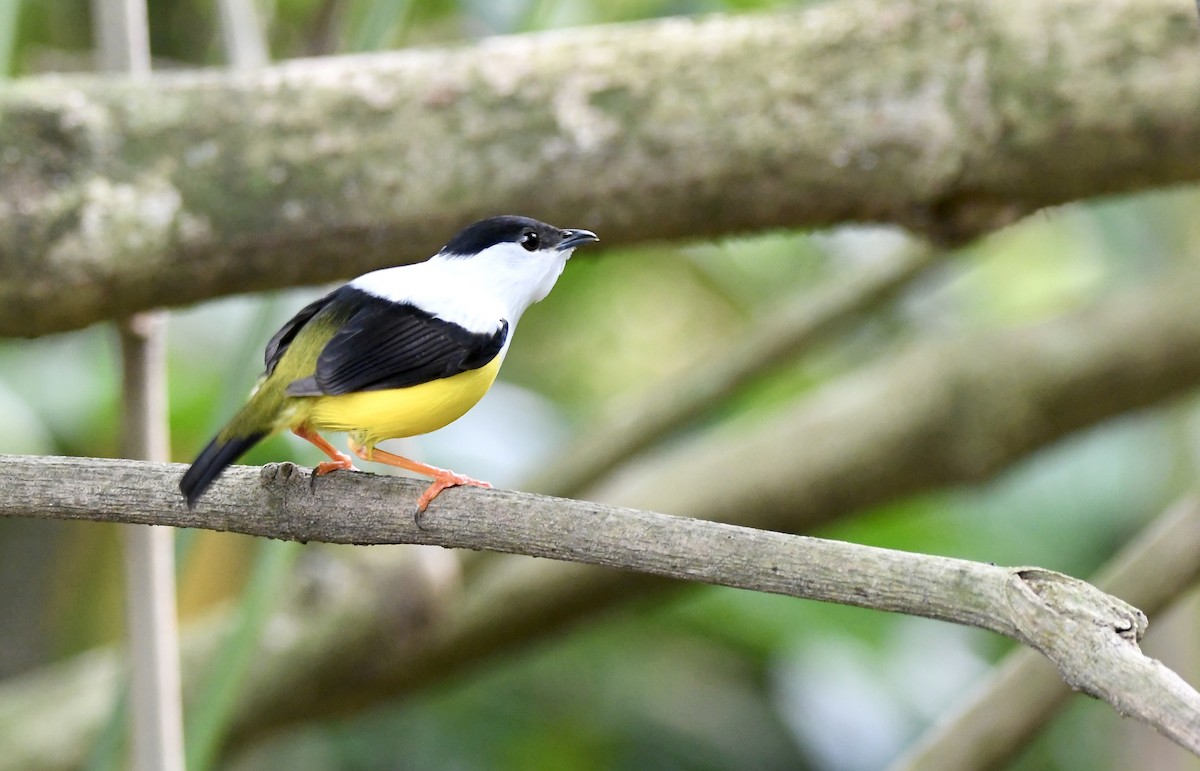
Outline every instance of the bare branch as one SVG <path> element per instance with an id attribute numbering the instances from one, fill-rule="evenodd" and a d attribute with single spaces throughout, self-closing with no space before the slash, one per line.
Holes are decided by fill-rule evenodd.
<path id="1" fill-rule="evenodd" d="M 221 34 L 226 57 L 232 67 L 238 69 L 253 69 L 265 66 L 270 62 L 269 45 L 259 17 L 259 13 L 252 0 L 218 0 L 217 4 L 219 13 Z"/>
<path id="2" fill-rule="evenodd" d="M 1069 699 L 1072 690 L 1055 674 L 1045 658 L 1028 649 L 1016 649 L 951 714 L 940 720 L 917 744 L 891 767 L 893 771 L 975 771 L 1004 767 Z M 1129 544 L 1093 580 L 1101 590 L 1126 598 L 1153 616 L 1166 608 L 1200 579 L 1200 503 L 1193 499 L 1178 503 Z"/>
<path id="3" fill-rule="evenodd" d="M 133 665 L 129 675 L 132 748 L 130 765 L 137 771 L 182 771 L 184 767 L 184 745 L 175 570 L 175 531 L 160 527 L 125 526 L 124 531 L 124 567 L 126 642 Z M 169 459 L 166 350 L 166 313 L 161 311 L 143 312 L 118 324 L 122 362 L 122 451 L 127 457 L 161 461 Z"/>
<path id="4" fill-rule="evenodd" d="M 850 0 L 787 14 L 684 19 L 489 40 L 473 47 L 294 62 L 252 73 L 205 72 L 155 77 L 149 84 L 81 78 L 31 78 L 0 91 L 0 335 L 39 335 L 166 304 L 180 304 L 234 292 L 316 283 L 429 255 L 454 229 L 484 213 L 518 211 L 598 231 L 608 245 L 856 221 L 892 221 L 946 240 L 969 238 L 1045 205 L 1200 178 L 1200 125 L 1193 116 L 1200 93 L 1200 37 L 1190 8 L 1169 0 L 931 1 Z"/>
<path id="5" fill-rule="evenodd" d="M 1010 606 L 1017 617 L 1029 621 L 1021 630 L 1031 634 L 1031 644 L 1056 663 L 1067 685 L 1113 704 L 1120 714 L 1137 717 L 1200 757 L 1200 695 L 1176 674 L 1157 661 L 1144 656 L 1132 645 L 1145 633 L 1146 617 L 1139 611 L 1134 615 L 1125 615 L 1131 606 L 1086 584 L 1093 595 L 1088 603 L 1079 593 L 1080 586 L 1064 582 L 1061 574 L 1033 569 L 1018 571 L 1022 580 L 1009 594 Z M 1082 656 L 1072 655 L 1081 640 L 1090 640 L 1092 650 Z"/>
<path id="6" fill-rule="evenodd" d="M 942 557 L 908 553 L 583 502 L 516 493 L 457 489 L 441 498 L 418 527 L 410 511 L 419 482 L 357 473 L 336 475 L 310 490 L 311 477 L 290 464 L 272 464 L 260 470 L 237 466 L 195 511 L 183 506 L 174 486 L 184 466 L 131 461 L 69 458 L 6 457 L 0 460 L 7 472 L 0 482 L 0 515 L 198 527 L 297 540 L 342 543 L 416 543 L 524 554 L 921 616 L 989 629 L 1039 649 L 1056 663 L 1069 683 L 1150 724 L 1193 752 L 1200 755 L 1200 696 L 1169 670 L 1141 655 L 1137 645 L 1147 623 L 1141 612 L 1079 580 L 1036 568 L 1006 568 Z"/>
<path id="7" fill-rule="evenodd" d="M 977 480 L 1073 430 L 1183 392 L 1200 382 L 1200 275 L 1186 271 L 1110 300 L 1104 306 L 1035 326 L 917 346 L 893 360 L 843 379 L 763 425 L 722 430 L 716 438 L 697 437 L 688 445 L 707 449 L 707 455 L 682 449 L 628 471 L 607 491 L 615 502 L 652 509 L 634 497 L 656 498 L 655 508 L 709 518 L 733 518 L 765 528 L 798 530 L 921 490 Z M 463 599 L 440 618 L 435 628 L 408 639 L 389 630 L 392 597 L 381 597 L 371 611 L 355 605 L 355 628 L 343 627 L 304 648 L 305 667 L 270 666 L 271 679 L 257 677 L 248 686 L 234 723 L 235 738 L 241 741 L 279 725 L 354 708 L 440 681 L 506 649 L 522 647 L 635 596 L 663 593 L 671 585 L 644 575 L 538 560 L 510 563 L 498 557 L 499 565 L 482 566 Z M 47 671 L 47 692 L 72 692 L 54 671 Z M 334 476 L 316 486 L 323 497 L 328 483 L 349 484 L 360 477 Z M 20 714 L 46 723 L 46 713 L 29 709 L 27 700 Z M 122 487 L 111 492 L 118 497 L 143 493 Z M 0 705 L 15 697 L 9 689 L 0 689 Z M 163 496 L 174 483 L 164 478 Z"/>

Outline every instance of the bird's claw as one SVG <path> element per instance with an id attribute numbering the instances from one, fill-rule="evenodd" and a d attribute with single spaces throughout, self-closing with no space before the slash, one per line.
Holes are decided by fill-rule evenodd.
<path id="1" fill-rule="evenodd" d="M 493 487 L 490 483 L 451 472 L 435 477 L 433 482 L 422 494 L 418 500 L 414 518 L 414 522 L 419 529 L 424 529 L 422 524 L 423 516 L 429 504 L 444 490 L 448 488 L 465 485 L 480 487 L 489 489 Z"/>
<path id="2" fill-rule="evenodd" d="M 310 477 L 310 491 L 315 491 L 315 487 L 317 478 L 338 470 L 344 470 L 357 471 L 350 458 L 344 455 L 337 460 L 325 461 L 317 465 Z"/>

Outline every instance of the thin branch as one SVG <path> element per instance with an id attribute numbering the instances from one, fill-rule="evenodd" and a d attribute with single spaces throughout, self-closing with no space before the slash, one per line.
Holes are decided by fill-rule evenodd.
<path id="1" fill-rule="evenodd" d="M 225 55 L 230 65 L 235 69 L 251 70 L 265 66 L 271 62 L 265 33 L 253 0 L 218 0 L 220 27 Z"/>
<path id="2" fill-rule="evenodd" d="M 654 385 L 638 395 L 633 403 L 623 402 L 583 430 L 573 445 L 556 454 L 557 460 L 527 486 L 550 495 L 571 496 L 581 493 L 617 467 L 695 420 L 751 382 L 793 360 L 800 353 L 899 292 L 939 258 L 937 251 L 914 246 L 891 262 L 814 293 L 807 293 L 755 326 L 751 333 L 723 352 L 714 353 L 687 370 L 687 376 Z"/>
<path id="3" fill-rule="evenodd" d="M 0 335 L 40 335 L 146 309 L 255 290 L 321 282 L 427 256 L 461 225 L 487 212 L 518 211 L 598 231 L 609 245 L 859 221 L 894 222 L 947 241 L 971 238 L 1038 208 L 1087 197 L 1200 179 L 1200 36 L 1190 7 L 1168 0 L 935 0 L 920 3 L 850 0 L 788 13 L 670 20 L 486 40 L 475 46 L 291 62 L 252 73 L 206 72 L 157 76 L 147 85 L 84 78 L 35 78 L 0 89 L 0 132 L 6 148 L 0 174 Z"/>
<path id="4" fill-rule="evenodd" d="M 125 598 L 131 698 L 132 768 L 138 771 L 182 771 L 184 767 L 182 695 L 176 598 L 174 530 L 164 527 L 125 526 L 124 531 Z M 122 403 L 122 453 L 127 457 L 161 461 L 169 458 L 166 367 L 166 317 L 164 312 L 144 312 L 119 324 L 123 372 Z"/>
<path id="5" fill-rule="evenodd" d="M 130 658 L 131 767 L 137 771 L 184 771 L 181 677 L 176 599 L 174 533 L 167 527 L 124 527 L 125 625 Z M 162 462 L 169 458 L 166 357 L 166 317 L 162 312 L 144 311 L 118 323 L 123 375 L 121 443 L 124 456 Z M 99 69 L 144 80 L 151 72 L 149 29 L 146 0 L 93 0 Z"/>
<path id="6" fill-rule="evenodd" d="M 981 771 L 1006 767 L 1013 758 L 1068 700 L 1072 692 L 1040 655 L 1027 649 L 1017 649 L 1007 656 L 984 681 L 952 712 L 943 717 L 902 757 L 891 766 L 892 771 Z M 1092 579 L 1102 591 L 1128 599 L 1151 615 L 1159 614 L 1200 580 L 1200 503 L 1193 499 L 1177 503 L 1129 544 Z"/>
<path id="7" fill-rule="evenodd" d="M 584 502 L 509 492 L 452 491 L 418 526 L 410 510 L 419 482 L 355 473 L 323 480 L 314 494 L 311 475 L 290 464 L 272 464 L 260 470 L 238 466 L 194 511 L 183 506 L 174 486 L 184 466 L 101 459 L 10 457 L 1 460 L 6 470 L 0 515 L 198 527 L 294 540 L 358 544 L 416 543 L 523 554 L 920 616 L 988 629 L 1036 648 L 1053 660 L 1072 687 L 1089 692 L 1160 730 L 1182 746 L 1200 756 L 1200 695 L 1165 667 L 1143 656 L 1136 645 L 1147 625 L 1141 612 L 1079 580 L 1037 568 L 1010 568 L 779 533 Z"/>
<path id="8" fill-rule="evenodd" d="M 146 3 L 138 0 L 92 0 L 91 6 L 95 22 L 93 26 L 95 33 L 97 69 L 109 73 L 120 73 L 139 78 L 148 76 L 151 71 L 149 31 Z"/>

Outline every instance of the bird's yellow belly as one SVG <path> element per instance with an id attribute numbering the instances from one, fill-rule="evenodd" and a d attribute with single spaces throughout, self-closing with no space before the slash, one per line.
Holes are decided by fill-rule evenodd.
<path id="1" fill-rule="evenodd" d="M 498 356 L 485 366 L 446 378 L 404 388 L 361 392 L 341 395 L 316 397 L 304 422 L 313 428 L 354 433 L 367 447 L 386 439 L 419 435 L 439 429 L 459 418 L 475 405 L 490 388 L 498 372 L 502 357 Z"/>

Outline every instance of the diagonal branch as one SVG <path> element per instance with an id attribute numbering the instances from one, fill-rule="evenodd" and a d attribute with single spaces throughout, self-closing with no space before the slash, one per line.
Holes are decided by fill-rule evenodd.
<path id="1" fill-rule="evenodd" d="M 901 354 L 828 383 L 760 424 L 723 426 L 624 468 L 583 495 L 628 506 L 781 529 L 810 528 L 827 520 L 831 514 L 857 510 L 908 494 L 986 479 L 1020 457 L 1060 437 L 1120 413 L 1139 409 L 1200 385 L 1200 273 L 1185 268 L 1139 288 L 1115 295 L 1091 308 L 1026 327 L 915 344 Z"/>
<path id="2" fill-rule="evenodd" d="M 320 282 L 426 256 L 463 223 L 487 212 L 518 211 L 598 231 L 608 245 L 869 220 L 892 222 L 947 240 L 969 239 L 1040 207 L 1088 197 L 1200 179 L 1200 37 L 1191 8 L 1170 0 L 933 0 L 919 3 L 849 0 L 790 13 L 672 20 L 488 40 L 474 46 L 293 62 L 252 73 L 204 72 L 158 76 L 146 84 L 82 78 L 31 78 L 0 90 L 0 335 L 36 335 L 69 329 L 154 306 L 180 304 L 231 293 Z"/>
<path id="3" fill-rule="evenodd" d="M 174 488 L 183 466 L 132 461 L 73 458 L 8 457 L 2 460 L 7 473 L 0 483 L 0 515 L 198 527 L 295 540 L 358 544 L 413 543 L 499 551 L 636 571 L 661 576 L 922 616 L 991 630 L 1036 648 L 1053 660 L 1069 683 L 1148 723 L 1200 756 L 1200 695 L 1165 667 L 1143 656 L 1136 645 L 1147 625 L 1143 613 L 1081 581 L 1037 568 L 1010 568 L 793 535 L 578 501 L 510 492 L 487 492 L 460 488 L 444 496 L 417 526 L 411 507 L 419 482 L 355 473 L 323 480 L 313 493 L 310 475 L 289 464 L 272 464 L 260 470 L 237 466 L 195 511 L 184 507 Z"/>
<path id="4" fill-rule="evenodd" d="M 581 493 L 623 463 L 697 419 L 749 383 L 793 359 L 799 353 L 902 290 L 943 255 L 927 248 L 914 246 L 893 261 L 825 289 L 807 294 L 756 325 L 750 333 L 722 353 L 711 354 L 681 377 L 647 388 L 632 405 L 623 402 L 583 431 L 574 445 L 557 454 L 557 460 L 544 472 L 528 486 L 547 494 L 571 496 Z"/>
<path id="5" fill-rule="evenodd" d="M 1072 690 L 1049 669 L 1046 659 L 1027 649 L 1018 649 L 1009 654 L 984 681 L 949 715 L 943 717 L 901 758 L 890 767 L 894 771 L 971 771 L 1004 767 L 1069 699 Z M 1098 588 L 1134 602 L 1151 614 L 1157 614 L 1179 598 L 1200 579 L 1200 502 L 1190 498 L 1175 505 L 1122 550 L 1093 580 Z"/>

